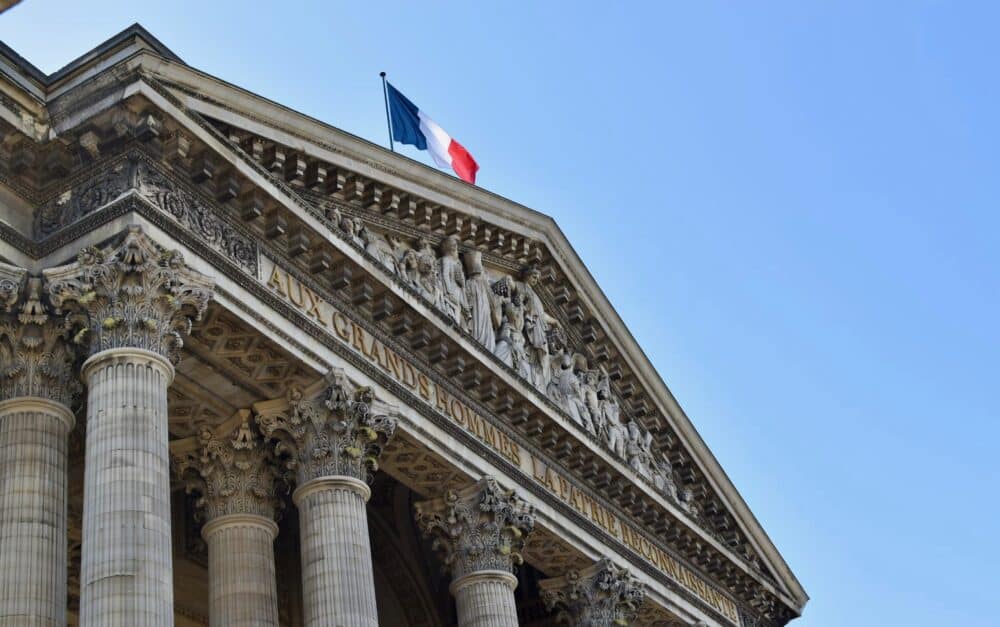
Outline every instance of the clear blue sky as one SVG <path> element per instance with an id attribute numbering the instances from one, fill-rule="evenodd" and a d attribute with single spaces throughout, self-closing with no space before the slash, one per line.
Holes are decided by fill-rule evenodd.
<path id="1" fill-rule="evenodd" d="M 760 2 L 536 3 L 230 2 L 162 2 L 141 10 L 135 2 L 28 0 L 0 18 L 0 38 L 44 70 L 50 72 L 137 20 L 191 65 L 373 141 L 386 141 L 379 71 L 385 69 L 398 87 L 472 151 L 481 165 L 480 185 L 554 216 L 813 598 L 799 626 L 996 626 L 1000 593 L 998 427 L 1000 284 L 1000 166 L 999 4 L 983 2 Z"/>

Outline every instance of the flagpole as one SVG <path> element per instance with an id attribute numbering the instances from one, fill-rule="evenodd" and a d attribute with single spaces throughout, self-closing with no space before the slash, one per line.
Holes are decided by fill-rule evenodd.
<path id="1" fill-rule="evenodd" d="M 388 99 L 387 92 L 386 72 L 382 71 L 380 74 L 382 80 L 387 124 L 389 138 L 390 150 L 394 153 L 394 146 L 393 141 Z"/>

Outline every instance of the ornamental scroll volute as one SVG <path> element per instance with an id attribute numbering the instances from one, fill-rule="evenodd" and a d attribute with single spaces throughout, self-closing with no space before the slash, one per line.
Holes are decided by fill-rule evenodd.
<path id="1" fill-rule="evenodd" d="M 556 612 L 559 621 L 575 627 L 606 627 L 630 625 L 635 619 L 645 597 L 644 585 L 632 576 L 628 570 L 617 566 L 608 558 L 604 558 L 585 569 L 571 571 L 562 577 L 540 581 L 541 596 L 548 610 Z"/>
<path id="2" fill-rule="evenodd" d="M 52 315 L 51 309 L 43 300 L 42 279 L 28 276 L 25 269 L 0 263 L 0 306 L 4 310 L 0 315 L 0 400 L 22 397 L 37 397 L 44 398 L 69 406 L 82 388 L 74 372 L 74 366 L 77 356 L 68 340 L 69 328 L 64 318 Z"/>
<path id="3" fill-rule="evenodd" d="M 213 281 L 188 267 L 180 252 L 165 250 L 149 239 L 138 226 L 130 226 L 119 246 L 103 249 L 88 246 L 79 252 L 76 262 L 44 271 L 49 297 L 56 308 L 68 310 L 82 327 L 73 340 L 89 347 L 91 354 L 114 348 L 137 348 L 151 351 L 176 362 L 186 334 L 190 332 L 192 321 L 200 318 L 212 296 Z"/>
<path id="4" fill-rule="evenodd" d="M 434 550 L 438 551 L 454 580 L 475 572 L 492 571 L 513 572 L 514 567 L 523 563 L 521 553 L 526 537 L 534 528 L 534 509 L 511 490 L 502 488 L 493 477 L 486 477 L 462 490 L 449 490 L 442 498 L 415 503 L 416 521 L 424 535 L 432 538 Z"/>
<path id="5" fill-rule="evenodd" d="M 299 487 L 314 478 L 342 476 L 351 477 L 368 483 L 378 468 L 378 460 L 385 445 L 394 434 L 397 422 L 394 409 L 375 400 L 373 390 L 365 386 L 352 386 L 342 372 L 334 369 L 326 378 L 327 384 L 317 397 L 308 399 L 301 388 L 292 385 L 284 404 L 265 403 L 258 406 L 257 422 L 266 437 L 277 441 L 276 453 L 287 461 L 287 466 L 295 471 Z"/>
<path id="6" fill-rule="evenodd" d="M 199 494 L 196 504 L 209 521 L 227 515 L 256 515 L 272 519 L 281 505 L 278 488 L 286 482 L 286 477 L 279 476 L 280 468 L 275 462 L 272 450 L 250 422 L 250 410 L 240 410 L 232 419 L 214 429 L 203 427 L 198 435 L 172 444 L 171 451 L 175 475 L 183 481 L 188 492 Z"/>

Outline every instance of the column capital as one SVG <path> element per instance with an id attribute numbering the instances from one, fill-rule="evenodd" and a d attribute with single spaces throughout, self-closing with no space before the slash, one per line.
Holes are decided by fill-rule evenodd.
<path id="1" fill-rule="evenodd" d="M 608 627 L 629 625 L 635 618 L 645 598 L 644 586 L 626 569 L 618 567 L 607 557 L 584 569 L 569 571 L 565 576 L 540 581 L 541 596 L 548 610 L 557 612 L 558 619 L 576 627 Z"/>
<path id="2" fill-rule="evenodd" d="M 26 270 L 5 264 L 0 264 L 0 330 L 0 398 L 7 400 L 19 398 L 34 398 L 47 400 L 68 408 L 82 389 L 74 368 L 78 355 L 69 339 L 69 329 L 63 317 L 54 315 L 51 307 L 43 299 L 41 278 L 29 276 Z M 69 427 L 74 422 L 70 414 Z"/>
<path id="3" fill-rule="evenodd" d="M 416 521 L 424 535 L 432 537 L 434 546 L 451 572 L 453 580 L 457 581 L 468 575 L 483 571 L 500 571 L 509 573 L 523 561 L 520 553 L 527 535 L 534 529 L 534 509 L 512 491 L 502 488 L 493 477 L 484 477 L 477 482 L 460 490 L 449 490 L 441 498 L 415 503 Z"/>
<path id="4" fill-rule="evenodd" d="M 212 296 L 213 281 L 188 267 L 180 252 L 165 250 L 150 240 L 139 226 L 130 226 L 120 244 L 103 249 L 92 246 L 79 251 L 76 262 L 44 271 L 48 295 L 57 310 L 68 310 L 72 321 L 81 328 L 74 338 L 79 343 L 88 345 L 91 355 L 113 348 L 136 348 L 151 351 L 176 362 L 185 335 L 190 332 L 192 321 L 200 318 Z"/>
<path id="5" fill-rule="evenodd" d="M 257 421 L 266 437 L 278 440 L 276 450 L 279 455 L 289 455 L 296 471 L 299 488 L 311 481 L 324 477 L 350 477 L 367 483 L 378 468 L 378 459 L 385 445 L 394 433 L 397 422 L 395 418 L 381 413 L 373 408 L 374 395 L 371 387 L 351 387 L 343 373 L 335 371 L 328 376 L 329 384 L 316 399 L 306 400 L 301 390 L 293 386 L 284 407 L 259 411 Z"/>
<path id="6" fill-rule="evenodd" d="M 203 427 L 197 436 L 174 443 L 170 449 L 175 472 L 184 482 L 187 490 L 201 494 L 196 506 L 202 508 L 209 522 L 225 517 L 253 516 L 272 520 L 280 503 L 275 487 L 280 478 L 272 450 L 252 428 L 249 422 L 250 412 L 243 409 L 239 414 L 240 420 L 236 425 L 224 424 L 215 430 Z"/>

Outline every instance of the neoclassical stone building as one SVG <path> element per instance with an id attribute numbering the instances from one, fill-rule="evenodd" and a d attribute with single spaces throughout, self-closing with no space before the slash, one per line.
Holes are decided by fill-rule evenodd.
<path id="1" fill-rule="evenodd" d="M 0 52 L 0 626 L 148 627 L 173 625 L 473 627 L 528 625 L 692 625 L 778 627 L 800 615 L 808 597 L 552 219 L 209 76 L 184 63 L 137 25 L 48 76 L 3 45 Z"/>

